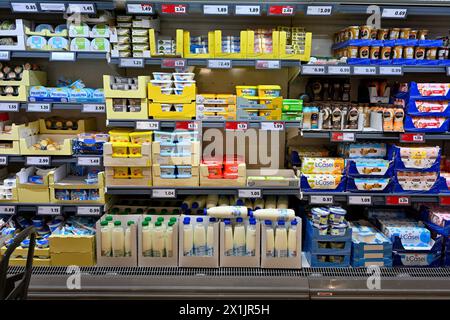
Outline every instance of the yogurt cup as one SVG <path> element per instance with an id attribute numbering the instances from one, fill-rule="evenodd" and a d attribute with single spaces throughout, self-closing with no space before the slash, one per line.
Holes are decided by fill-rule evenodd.
<path id="1" fill-rule="evenodd" d="M 174 179 L 175 177 L 175 166 L 171 165 L 167 166 L 160 166 L 160 177 L 166 179 Z"/>
<path id="2" fill-rule="evenodd" d="M 342 256 L 329 256 L 329 261 L 332 263 L 342 263 L 344 259 L 344 257 Z"/>
<path id="3" fill-rule="evenodd" d="M 347 229 L 347 224 L 343 223 L 339 224 L 333 225 L 330 226 L 330 234 L 333 236 L 344 236 Z"/>
<path id="4" fill-rule="evenodd" d="M 345 242 L 330 242 L 330 245 L 331 249 L 343 249 L 345 246 Z"/>
<path id="5" fill-rule="evenodd" d="M 327 208 L 312 208 L 311 210 L 312 216 L 312 220 L 314 224 L 321 225 L 325 225 L 325 227 L 328 223 L 328 219 L 330 212 Z"/>
<path id="6" fill-rule="evenodd" d="M 151 84 L 162 88 L 171 88 L 172 86 L 172 81 L 168 80 L 151 80 Z"/>
<path id="7" fill-rule="evenodd" d="M 173 78 L 174 76 L 175 81 L 193 81 L 195 74 L 193 73 L 173 73 Z"/>
<path id="8" fill-rule="evenodd" d="M 329 208 L 330 212 L 328 219 L 329 223 L 334 224 L 340 224 L 344 222 L 344 220 L 346 213 L 347 213 L 345 209 L 338 207 L 331 207 Z"/>
<path id="9" fill-rule="evenodd" d="M 328 225 L 324 225 L 314 224 L 312 225 L 317 228 L 319 233 L 319 235 L 327 235 L 328 233 Z"/>
<path id="10" fill-rule="evenodd" d="M 184 89 L 182 88 L 190 86 L 196 83 L 194 82 L 196 81 L 189 80 L 191 81 L 179 81 L 175 80 L 174 82 L 176 90 L 177 89 Z"/>
<path id="11" fill-rule="evenodd" d="M 163 81 L 168 81 L 172 79 L 172 73 L 156 72 L 151 73 L 153 74 L 154 80 Z"/>
<path id="12" fill-rule="evenodd" d="M 192 176 L 192 167 L 188 165 L 184 166 L 185 165 L 181 166 L 180 165 L 178 166 L 177 167 L 178 173 L 177 178 L 191 178 Z"/>

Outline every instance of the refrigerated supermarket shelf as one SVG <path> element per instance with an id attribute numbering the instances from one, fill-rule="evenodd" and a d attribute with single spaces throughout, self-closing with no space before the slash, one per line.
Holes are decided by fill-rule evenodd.
<path id="1" fill-rule="evenodd" d="M 105 209 L 105 205 L 87 204 L 64 204 L 64 205 L 53 203 L 44 203 L 40 204 L 32 203 L 12 203 L 0 202 L 0 215 L 28 214 L 47 215 L 52 215 L 54 216 L 62 214 L 72 215 L 87 216 L 93 216 L 100 217 L 104 213 Z M 48 208 L 48 210 L 44 210 L 39 213 L 39 207 L 44 208 L 42 207 Z"/>
<path id="2" fill-rule="evenodd" d="M 100 161 L 98 165 L 100 166 L 102 165 L 102 161 L 103 155 L 73 155 L 71 156 L 49 156 L 51 161 L 51 165 L 58 165 L 70 163 L 78 163 L 80 157 L 81 158 L 99 158 L 99 162 Z M 27 162 L 26 161 L 27 156 L 15 155 L 1 155 L 1 153 L 0 152 L 0 157 L 5 157 L 7 158 L 6 163 L 19 163 L 23 164 Z M 32 157 L 41 157 L 39 156 L 29 156 Z"/>
<path id="3" fill-rule="evenodd" d="M 50 59 L 51 55 L 52 55 L 51 51 L 10 51 L 11 58 L 37 58 Z M 74 52 L 76 57 L 76 59 L 85 60 L 105 60 L 106 62 L 106 53 L 104 52 Z M 55 51 L 58 52 L 62 52 L 60 51 Z M 71 62 L 69 61 L 64 61 L 67 62 Z"/>
<path id="4" fill-rule="evenodd" d="M 226 123 L 236 122 L 237 123 L 247 123 L 249 128 L 261 128 L 261 122 L 270 123 L 284 123 L 285 128 L 301 128 L 301 121 L 237 121 L 220 121 L 198 120 L 188 120 L 186 121 L 197 121 L 201 122 L 201 126 L 207 128 L 222 128 L 226 127 Z M 136 128 L 136 122 L 155 122 L 159 123 L 159 127 L 164 128 L 175 128 L 178 121 L 177 120 L 153 120 L 151 119 L 147 120 L 107 120 L 107 127 L 117 127 Z M 178 120 L 185 123 L 185 120 Z"/>
<path id="5" fill-rule="evenodd" d="M 132 298 L 188 298 L 218 299 L 231 298 L 314 299 L 352 298 L 363 299 L 407 298 L 416 299 L 421 298 L 431 299 L 448 298 L 450 294 L 450 269 L 442 268 L 379 268 L 381 287 L 373 289 L 368 287 L 368 278 L 374 272 L 365 268 L 304 268 L 299 270 L 289 269 L 231 268 L 199 268 L 117 267 L 81 267 L 81 289 L 69 289 L 67 285 L 68 278 L 75 270 L 68 271 L 68 267 L 34 267 L 30 284 L 29 299 L 47 299 L 56 298 L 60 299 L 89 298 L 103 299 Z M 25 267 L 10 267 L 9 274 L 15 274 L 23 271 Z"/>
<path id="6" fill-rule="evenodd" d="M 377 132 L 366 132 L 344 131 L 335 131 L 301 130 L 300 135 L 304 138 L 311 138 L 330 139 L 333 132 L 345 132 L 354 133 L 356 140 L 399 140 L 401 133 Z M 450 133 L 423 133 L 425 141 L 430 140 L 450 140 Z M 417 134 L 412 132 L 409 134 Z"/>
<path id="7" fill-rule="evenodd" d="M 93 103 L 64 103 L 42 102 L 29 102 L 27 103 L 20 103 L 20 109 L 23 110 L 28 110 L 28 105 L 31 104 L 42 104 L 44 105 L 49 104 L 50 106 L 50 111 L 53 110 L 77 110 L 86 113 L 105 113 L 106 108 L 104 102 L 102 103 L 93 102 Z M 96 112 L 93 108 L 88 109 L 84 107 L 86 105 L 90 105 L 94 107 L 97 106 Z M 41 111 L 44 112 L 49 112 L 47 111 Z M 12 101 L 11 103 L 16 103 Z"/>
<path id="8" fill-rule="evenodd" d="M 113 10 L 115 7 L 115 1 L 111 0 L 92 0 L 88 1 L 72 0 L 47 0 L 46 3 L 52 3 L 65 4 L 66 8 L 70 4 L 77 4 L 82 3 L 89 4 L 93 4 L 97 10 Z M 16 0 L 9 1 L 0 1 L 0 8 L 6 8 L 11 9 L 11 2 L 20 3 L 20 2 L 29 4 L 33 4 L 38 3 L 43 1 Z M 42 12 L 38 6 L 38 12 L 28 12 L 30 13 L 39 14 L 46 13 L 46 11 Z M 61 13 L 60 11 L 56 13 Z"/>
<path id="9" fill-rule="evenodd" d="M 273 187 L 267 188 L 253 187 L 249 188 L 245 187 L 225 187 L 221 188 L 211 187 L 127 187 L 129 188 L 121 187 L 107 187 L 106 193 L 112 195 L 145 195 L 154 196 L 154 198 L 159 198 L 155 195 L 160 194 L 156 190 L 170 190 L 175 192 L 170 198 L 176 198 L 177 195 L 206 195 L 210 194 L 225 195 L 238 195 L 239 190 L 261 190 L 262 195 L 299 195 L 299 188 L 279 187 Z"/>

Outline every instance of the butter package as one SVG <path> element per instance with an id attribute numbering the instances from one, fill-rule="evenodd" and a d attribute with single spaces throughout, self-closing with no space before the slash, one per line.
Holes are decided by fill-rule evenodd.
<path id="1" fill-rule="evenodd" d="M 89 27 L 86 23 L 83 23 L 79 24 L 70 24 L 68 28 L 69 32 L 69 36 L 72 38 L 81 37 L 89 37 L 90 35 L 90 31 Z"/>
<path id="2" fill-rule="evenodd" d="M 345 163 L 343 158 L 331 158 L 319 157 L 317 158 L 307 157 L 302 158 L 301 172 L 305 174 L 314 174 L 312 173 L 321 174 L 342 174 L 344 170 Z"/>
<path id="3" fill-rule="evenodd" d="M 347 158 L 385 158 L 387 150 L 386 148 L 386 144 L 382 143 L 355 143 L 353 144 L 349 144 L 344 147 L 344 156 Z"/>
<path id="4" fill-rule="evenodd" d="M 377 176 L 381 177 L 390 176 L 392 173 L 392 162 L 388 160 L 380 159 L 369 159 L 361 158 L 359 159 L 351 159 L 347 161 L 348 175 L 351 176 Z"/>
<path id="5" fill-rule="evenodd" d="M 29 93 L 30 101 L 41 101 L 39 100 L 33 100 L 31 99 L 36 99 L 45 98 L 49 97 L 49 91 L 46 87 L 42 86 L 32 86 L 31 88 L 30 86 Z"/>
<path id="6" fill-rule="evenodd" d="M 302 190 L 310 188 L 316 190 L 333 190 L 337 189 L 343 179 L 342 175 L 326 174 L 302 174 L 302 187 L 301 185 Z M 306 180 L 307 186 L 303 184 L 305 178 Z"/>
<path id="7" fill-rule="evenodd" d="M 69 101 L 72 102 L 85 102 L 90 100 L 88 99 L 92 98 L 93 90 L 94 89 L 86 88 L 81 88 L 79 89 L 69 89 Z"/>
<path id="8" fill-rule="evenodd" d="M 47 42 L 47 41 L 44 37 L 40 36 L 31 36 L 27 38 L 27 47 L 32 50 L 46 50 Z"/>
<path id="9" fill-rule="evenodd" d="M 57 36 L 53 37 L 51 37 L 48 41 L 48 45 L 49 49 L 54 50 L 68 50 L 69 48 L 69 42 L 66 38 Z"/>
<path id="10" fill-rule="evenodd" d="M 91 41 L 90 46 L 91 51 L 104 52 L 109 52 L 110 50 L 110 41 L 104 38 L 95 38 Z"/>
<path id="11" fill-rule="evenodd" d="M 90 37 L 95 38 L 108 38 L 110 34 L 110 30 L 108 25 L 104 24 L 98 24 L 94 26 L 93 26 L 92 30 L 90 34 Z"/>
<path id="12" fill-rule="evenodd" d="M 91 42 L 86 38 L 75 38 L 71 40 L 70 45 L 70 50 L 73 51 L 90 51 L 91 47 Z"/>
<path id="13" fill-rule="evenodd" d="M 347 191 L 353 192 L 356 191 L 378 192 L 382 191 L 387 192 L 386 188 L 387 189 L 390 183 L 390 178 L 366 178 L 348 178 L 347 185 Z"/>

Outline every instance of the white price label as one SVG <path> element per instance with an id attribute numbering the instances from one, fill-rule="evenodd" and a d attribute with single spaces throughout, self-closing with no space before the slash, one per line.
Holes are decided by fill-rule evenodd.
<path id="1" fill-rule="evenodd" d="M 408 205 L 409 203 L 409 198 L 407 197 L 399 197 L 398 199 L 398 203 L 401 204 Z"/>
<path id="2" fill-rule="evenodd" d="M 51 110 L 51 104 L 49 103 L 28 103 L 27 106 L 27 111 L 30 112 L 50 112 Z"/>
<path id="3" fill-rule="evenodd" d="M 106 111 L 106 109 L 105 104 L 83 104 L 82 108 L 82 112 L 89 113 L 105 113 Z"/>
<path id="4" fill-rule="evenodd" d="M 377 68 L 373 66 L 357 66 L 353 67 L 353 74 L 358 75 L 376 75 L 377 72 Z"/>
<path id="5" fill-rule="evenodd" d="M 281 64 L 280 60 L 257 60 L 255 63 L 255 68 L 258 69 L 279 69 L 281 68 Z"/>
<path id="6" fill-rule="evenodd" d="M 229 69 L 232 67 L 232 63 L 231 60 L 219 60 L 216 59 L 212 60 L 208 60 L 207 63 L 207 67 L 213 69 Z"/>
<path id="7" fill-rule="evenodd" d="M 77 209 L 77 215 L 94 215 L 98 216 L 100 215 L 102 210 L 101 209 L 100 207 L 94 207 L 78 206 Z"/>
<path id="8" fill-rule="evenodd" d="M 136 124 L 136 129 L 139 130 L 159 130 L 159 122 L 155 121 L 137 121 Z"/>
<path id="9" fill-rule="evenodd" d="M 384 8 L 382 12 L 382 18 L 387 18 L 402 19 L 406 18 L 407 13 L 407 9 L 397 8 Z"/>
<path id="10" fill-rule="evenodd" d="M 174 9 L 174 13 L 181 14 L 185 14 L 186 12 L 187 7 L 184 5 L 180 6 L 175 6 Z"/>
<path id="11" fill-rule="evenodd" d="M 284 130 L 284 123 L 282 122 L 261 122 L 261 130 L 277 131 L 281 131 Z"/>
<path id="12" fill-rule="evenodd" d="M 76 53 L 74 52 L 52 52 L 51 51 L 49 60 L 52 61 L 76 61 Z"/>
<path id="13" fill-rule="evenodd" d="M 66 7 L 64 3 L 39 3 L 39 4 L 41 11 L 58 12 L 64 12 L 66 11 Z"/>
<path id="14" fill-rule="evenodd" d="M 248 128 L 248 123 L 246 122 L 240 122 L 236 124 L 236 130 L 247 130 Z"/>
<path id="15" fill-rule="evenodd" d="M 61 214 L 61 207 L 59 206 L 38 206 L 38 215 L 57 215 Z"/>
<path id="16" fill-rule="evenodd" d="M 353 205 L 371 205 L 372 203 L 372 197 L 370 196 L 349 196 L 348 199 L 348 204 Z"/>
<path id="17" fill-rule="evenodd" d="M 262 196 L 262 191 L 259 189 L 239 189 L 238 192 L 238 197 L 241 198 L 261 198 Z"/>
<path id="18" fill-rule="evenodd" d="M 261 7 L 258 5 L 236 5 L 235 10 L 235 14 L 238 15 L 260 15 L 261 13 Z"/>
<path id="19" fill-rule="evenodd" d="M 203 8 L 203 14 L 206 15 L 228 15 L 229 9 L 228 10 L 228 5 L 204 5 Z"/>
<path id="20" fill-rule="evenodd" d="M 176 198 L 176 190 L 174 189 L 153 189 L 152 192 L 152 198 Z"/>
<path id="21" fill-rule="evenodd" d="M 310 195 L 310 204 L 318 204 L 322 205 L 322 204 L 326 205 L 330 205 L 334 203 L 334 199 L 333 196 L 327 195 Z"/>
<path id="22" fill-rule="evenodd" d="M 7 156 L 0 156 L 0 165 L 2 166 L 7 165 L 8 161 L 8 160 Z"/>
<path id="23" fill-rule="evenodd" d="M 152 4 L 146 3 L 141 3 L 139 4 L 127 4 L 127 12 L 131 14 L 152 14 L 154 13 L 153 6 Z"/>
<path id="24" fill-rule="evenodd" d="M 69 4 L 68 7 L 68 13 L 83 13 L 87 14 L 91 13 L 95 13 L 95 5 L 91 3 L 85 3 L 87 4 L 81 3 L 77 3 L 75 4 Z"/>
<path id="25" fill-rule="evenodd" d="M 19 103 L 7 102 L 4 102 L 0 103 L 0 111 L 5 112 L 18 112 L 20 104 Z"/>
<path id="26" fill-rule="evenodd" d="M 16 208 L 15 206 L 0 206 L 0 214 L 15 214 Z"/>
<path id="27" fill-rule="evenodd" d="M 382 75 L 403 75 L 403 70 L 401 66 L 380 66 L 379 69 L 379 74 Z"/>
<path id="28" fill-rule="evenodd" d="M 38 12 L 38 8 L 35 2 L 11 2 L 11 7 L 13 12 Z"/>
<path id="29" fill-rule="evenodd" d="M 3 61 L 9 61 L 10 59 L 10 51 L 0 51 L 0 60 Z"/>
<path id="30" fill-rule="evenodd" d="M 145 63 L 143 58 L 121 58 L 119 61 L 119 67 L 130 68 L 144 68 Z"/>
<path id="31" fill-rule="evenodd" d="M 77 165 L 80 166 L 99 166 L 101 163 L 101 158 L 99 157 L 78 157 L 77 160 Z"/>
<path id="32" fill-rule="evenodd" d="M 26 165 L 29 166 L 49 166 L 51 163 L 51 158 L 48 156 L 30 156 L 26 157 Z"/>
<path id="33" fill-rule="evenodd" d="M 309 65 L 305 65 L 304 67 L 303 65 L 301 70 L 302 74 L 309 74 L 313 75 L 320 74 L 325 74 L 325 66 Z"/>
<path id="34" fill-rule="evenodd" d="M 337 75 L 349 75 L 351 72 L 351 67 L 349 66 L 329 66 L 328 69 L 328 74 Z"/>
<path id="35" fill-rule="evenodd" d="M 306 15 L 320 16 L 324 16 L 331 15 L 332 11 L 332 6 L 308 6 L 307 8 Z"/>

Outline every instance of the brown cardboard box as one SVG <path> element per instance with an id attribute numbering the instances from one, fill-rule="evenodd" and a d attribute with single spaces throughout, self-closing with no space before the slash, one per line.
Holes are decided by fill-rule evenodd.
<path id="1" fill-rule="evenodd" d="M 51 266 L 68 266 L 72 265 L 81 266 L 95 266 L 96 262 L 95 260 L 95 256 L 94 252 L 64 252 L 60 253 L 51 253 Z"/>
<path id="2" fill-rule="evenodd" d="M 95 252 L 95 236 L 93 235 L 72 236 L 56 235 L 52 234 L 49 238 L 50 253 L 63 253 L 76 252 L 74 253 L 81 252 Z"/>

